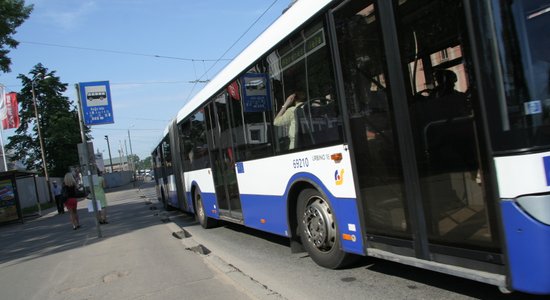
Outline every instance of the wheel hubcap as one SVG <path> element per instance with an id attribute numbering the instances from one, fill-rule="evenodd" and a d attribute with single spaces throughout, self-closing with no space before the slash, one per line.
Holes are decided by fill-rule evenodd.
<path id="1" fill-rule="evenodd" d="M 330 251 L 334 245 L 336 232 L 332 211 L 324 199 L 317 197 L 311 197 L 309 200 L 303 215 L 303 220 L 304 230 L 309 242 L 319 250 L 325 252 Z"/>

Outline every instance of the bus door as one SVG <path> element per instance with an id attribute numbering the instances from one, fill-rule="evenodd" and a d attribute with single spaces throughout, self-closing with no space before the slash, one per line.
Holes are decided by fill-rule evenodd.
<path id="1" fill-rule="evenodd" d="M 365 0 L 348 2 L 335 10 L 333 14 L 342 74 L 342 89 L 345 94 L 350 123 L 350 136 L 355 155 L 357 179 L 364 210 L 365 225 L 370 246 L 388 248 L 407 254 L 408 246 L 413 250 L 410 254 L 423 259 L 448 261 L 435 253 L 500 264 L 498 230 L 496 224 L 494 201 L 484 175 L 482 152 L 483 144 L 480 107 L 477 95 L 463 2 L 458 0 L 433 1 L 415 0 L 386 2 Z"/>
<path id="2" fill-rule="evenodd" d="M 161 153 L 160 159 L 161 163 L 161 174 L 162 178 L 160 179 L 161 185 L 161 195 L 163 203 L 164 208 L 168 208 L 170 202 L 171 196 L 170 189 L 171 191 L 170 184 L 170 180 L 173 175 L 172 163 L 172 159 L 169 138 L 164 138 L 159 148 L 159 152 Z"/>
<path id="3" fill-rule="evenodd" d="M 218 205 L 220 216 L 233 219 L 239 220 L 243 219 L 235 166 L 237 159 L 237 154 L 233 145 L 233 140 L 232 129 L 234 126 L 232 119 L 233 104 L 227 94 L 224 92 L 217 96 L 212 105 L 208 107 L 210 111 L 210 118 L 212 123 L 213 139 L 214 139 L 211 151 L 212 169 Z"/>

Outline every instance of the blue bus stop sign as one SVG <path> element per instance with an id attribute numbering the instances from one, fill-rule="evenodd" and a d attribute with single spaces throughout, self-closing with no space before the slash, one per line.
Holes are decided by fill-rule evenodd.
<path id="1" fill-rule="evenodd" d="M 80 98 L 84 122 L 87 125 L 97 125 L 114 123 L 114 118 L 113 114 L 111 96 L 109 82 L 107 81 L 99 81 L 97 82 L 91 82 L 79 83 Z"/>

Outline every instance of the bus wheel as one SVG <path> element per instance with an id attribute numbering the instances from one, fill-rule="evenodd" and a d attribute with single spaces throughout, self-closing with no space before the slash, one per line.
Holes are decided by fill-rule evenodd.
<path id="1" fill-rule="evenodd" d="M 200 224 L 203 228 L 207 229 L 210 228 L 215 227 L 217 223 L 215 219 L 210 218 L 206 215 L 204 207 L 200 190 L 197 188 L 195 191 L 195 206 L 196 210 L 195 215 L 196 219 Z"/>
<path id="2" fill-rule="evenodd" d="M 305 189 L 299 194 L 297 211 L 298 231 L 302 244 L 313 260 L 319 265 L 327 268 L 334 269 L 340 268 L 349 264 L 354 256 L 341 250 L 336 221 L 333 211 L 328 201 L 315 189 Z"/>

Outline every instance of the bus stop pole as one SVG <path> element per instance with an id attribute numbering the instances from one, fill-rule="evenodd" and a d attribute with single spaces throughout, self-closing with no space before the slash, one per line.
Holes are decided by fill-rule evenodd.
<path id="1" fill-rule="evenodd" d="M 91 193 L 92 197 L 92 205 L 96 223 L 97 233 L 98 238 L 101 238 L 102 236 L 99 220 L 99 215 L 97 203 L 95 195 L 93 179 L 92 173 L 92 166 L 90 165 L 88 149 L 87 138 L 85 132 L 84 121 L 83 117 L 80 93 L 80 89 L 79 84 L 75 84 L 78 102 L 78 112 L 81 137 L 83 145 L 83 154 L 85 158 L 85 166 L 84 164 L 86 175 L 87 175 Z"/>

